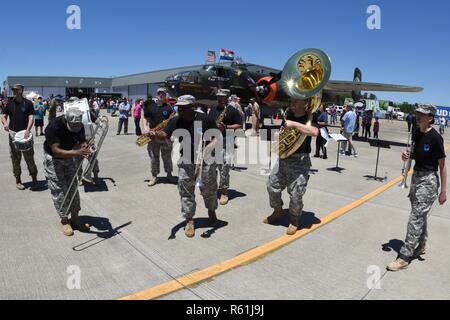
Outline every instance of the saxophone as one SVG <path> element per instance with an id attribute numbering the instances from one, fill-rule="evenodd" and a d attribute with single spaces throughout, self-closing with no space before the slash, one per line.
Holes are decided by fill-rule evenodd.
<path id="1" fill-rule="evenodd" d="M 224 118 L 227 110 L 226 110 L 227 108 L 225 107 L 223 111 L 219 116 L 217 119 L 216 124 L 218 126 L 222 124 L 223 124 Z"/>
<path id="2" fill-rule="evenodd" d="M 168 119 L 165 120 L 154 128 L 150 130 L 152 131 L 158 132 L 166 128 L 169 123 L 177 114 L 176 112 L 173 112 Z M 152 142 L 152 140 L 151 138 L 146 136 L 147 135 L 142 135 L 138 137 L 136 143 L 137 146 L 142 147 Z"/>

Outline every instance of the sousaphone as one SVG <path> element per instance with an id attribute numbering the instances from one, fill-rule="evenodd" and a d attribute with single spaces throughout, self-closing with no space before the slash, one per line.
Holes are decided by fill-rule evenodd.
<path id="1" fill-rule="evenodd" d="M 286 64 L 282 72 L 281 79 L 281 84 L 284 91 L 290 98 L 300 100 L 308 100 L 307 109 L 308 120 L 306 125 L 310 126 L 312 122 L 313 116 L 321 104 L 322 96 L 322 91 L 330 79 L 331 73 L 331 60 L 322 50 L 316 49 L 305 49 L 298 52 L 291 57 Z M 273 152 L 278 153 L 281 159 L 286 159 L 296 152 L 303 144 L 307 136 L 294 129 L 288 129 L 280 134 L 279 141 L 273 146 Z"/>

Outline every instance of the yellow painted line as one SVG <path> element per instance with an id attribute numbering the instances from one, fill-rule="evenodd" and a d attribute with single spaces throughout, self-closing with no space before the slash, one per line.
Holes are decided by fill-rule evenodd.
<path id="1" fill-rule="evenodd" d="M 307 235 L 337 219 L 345 214 L 369 201 L 392 187 L 398 185 L 403 179 L 402 175 L 372 192 L 353 202 L 337 210 L 322 218 L 320 224 L 313 225 L 310 229 L 303 229 L 297 232 L 295 236 L 283 236 L 271 242 L 265 244 L 225 261 L 211 266 L 204 269 L 184 276 L 138 293 L 124 297 L 118 300 L 147 300 L 156 299 L 175 292 L 182 289 L 196 285 L 209 279 L 261 258 Z M 408 173 L 412 175 L 412 170 Z M 447 145 L 448 150 L 450 145 Z"/>

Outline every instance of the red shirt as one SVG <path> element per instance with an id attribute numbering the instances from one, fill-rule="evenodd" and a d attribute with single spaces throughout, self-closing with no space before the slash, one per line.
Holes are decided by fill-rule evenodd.
<path id="1" fill-rule="evenodd" d="M 379 132 L 380 125 L 378 121 L 377 120 L 374 124 L 374 132 Z"/>

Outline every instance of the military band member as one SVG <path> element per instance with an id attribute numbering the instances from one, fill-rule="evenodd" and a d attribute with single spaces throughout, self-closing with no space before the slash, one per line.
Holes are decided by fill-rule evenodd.
<path id="1" fill-rule="evenodd" d="M 219 189 L 221 193 L 220 202 L 221 205 L 227 205 L 229 201 L 228 192 L 230 185 L 230 171 L 233 164 L 235 143 L 234 136 L 227 140 L 227 131 L 234 130 L 238 130 L 243 128 L 243 120 L 241 115 L 236 108 L 228 104 L 228 100 L 230 95 L 230 90 L 220 89 L 217 93 L 218 104 L 217 107 L 211 109 L 208 114 L 209 118 L 216 123 L 223 136 L 223 164 L 218 164 L 217 168 L 219 169 L 220 179 Z M 223 118 L 221 122 L 219 118 Z"/>
<path id="2" fill-rule="evenodd" d="M 144 134 L 148 136 L 155 134 L 151 130 L 161 124 L 162 122 L 170 117 L 174 111 L 171 105 L 167 103 L 167 91 L 164 87 L 157 90 L 157 104 L 151 99 L 147 100 L 144 105 Z M 165 141 L 153 141 L 148 144 L 148 153 L 150 158 L 151 174 L 148 185 L 150 187 L 157 185 L 157 178 L 160 172 L 160 156 L 163 160 L 164 169 L 167 174 L 167 178 L 172 182 L 174 179 L 172 175 L 173 170 L 172 157 L 172 152 L 173 148 L 172 144 Z"/>
<path id="3" fill-rule="evenodd" d="M 409 196 L 412 208 L 408 225 L 406 239 L 404 245 L 401 249 L 397 260 L 388 265 L 387 269 L 391 271 L 398 271 L 407 268 L 411 260 L 425 254 L 425 249 L 428 236 L 427 229 L 427 219 L 435 201 L 438 200 L 440 205 L 443 205 L 447 199 L 446 189 L 447 183 L 447 168 L 445 160 L 446 156 L 444 146 L 443 139 L 439 134 L 432 126 L 437 111 L 435 107 L 430 105 L 419 106 L 415 113 L 418 127 L 413 133 L 413 138 L 414 146 L 412 156 L 406 150 L 402 155 L 403 161 L 408 161 L 409 158 L 415 160 L 415 164 Z M 440 180 L 438 176 L 438 169 L 440 172 Z"/>
<path id="4" fill-rule="evenodd" d="M 24 98 L 23 95 L 24 85 L 17 84 L 13 87 L 14 97 L 7 105 L 1 118 L 2 123 L 5 131 L 10 133 L 9 138 L 10 155 L 13 167 L 13 173 L 16 179 L 16 188 L 19 190 L 25 190 L 25 186 L 22 184 L 21 177 L 21 161 L 23 153 L 28 169 L 29 173 L 32 178 L 32 190 L 37 190 L 37 178 L 38 170 L 35 163 L 34 156 L 34 146 L 31 150 L 23 152 L 17 150 L 14 144 L 12 134 L 25 130 L 25 140 L 30 137 L 32 128 L 34 123 L 34 107 L 32 102 Z"/>
<path id="5" fill-rule="evenodd" d="M 44 159 L 45 175 L 48 181 L 48 184 L 56 210 L 61 220 L 63 234 L 67 236 L 72 236 L 74 228 L 84 233 L 89 231 L 89 227 L 81 223 L 79 218 L 80 202 L 77 180 L 73 183 L 70 191 L 68 191 L 72 181 L 77 173 L 77 157 L 81 156 L 88 158 L 93 154 L 86 142 L 84 127 L 82 121 L 82 111 L 77 108 L 69 108 L 65 115 L 56 118 L 45 128 Z M 75 194 L 72 204 L 68 210 L 70 198 Z M 63 200 L 68 192 L 66 201 Z M 69 220 L 69 213 L 71 216 Z"/>
<path id="6" fill-rule="evenodd" d="M 181 199 L 181 209 L 183 217 L 186 221 L 185 233 L 187 237 L 192 238 L 195 234 L 194 218 L 196 211 L 195 191 L 197 179 L 196 172 L 198 168 L 196 151 L 199 150 L 197 143 L 202 143 L 204 133 L 211 129 L 217 129 L 216 124 L 208 118 L 205 114 L 195 111 L 195 97 L 188 95 L 179 97 L 177 104 L 179 115 L 171 120 L 166 128 L 159 132 L 152 133 L 151 137 L 154 137 L 159 140 L 164 140 L 172 137 L 176 130 L 183 129 L 186 137 L 190 138 L 190 151 L 184 149 L 182 136 L 180 139 L 181 147 L 180 151 L 181 155 L 181 159 L 178 163 L 179 171 L 179 176 L 178 187 Z M 218 207 L 217 198 L 217 176 L 216 165 L 213 161 L 208 164 L 201 161 L 201 181 L 200 190 L 204 200 L 205 206 L 208 210 L 209 222 L 212 227 L 217 223 L 216 211 Z M 211 149 L 218 143 L 215 138 L 205 143 L 206 149 Z M 201 131 L 195 130 L 201 126 Z M 217 135 L 221 136 L 218 130 Z"/>
<path id="7" fill-rule="evenodd" d="M 310 155 L 311 151 L 311 143 L 312 137 L 317 137 L 319 133 L 318 127 L 305 125 L 308 120 L 307 109 L 309 106 L 308 100 L 301 100 L 291 99 L 291 107 L 286 116 L 287 121 L 281 129 L 282 131 L 293 128 L 308 136 L 303 144 L 293 155 L 286 159 L 280 159 L 272 171 L 267 184 L 267 188 L 270 199 L 270 205 L 274 210 L 273 214 L 263 221 L 266 224 L 274 224 L 281 220 L 284 216 L 283 209 L 282 193 L 287 187 L 290 197 L 290 224 L 287 231 L 287 235 L 293 235 L 298 231 L 299 221 L 304 206 L 303 201 L 303 197 L 306 192 L 311 165 Z"/>

